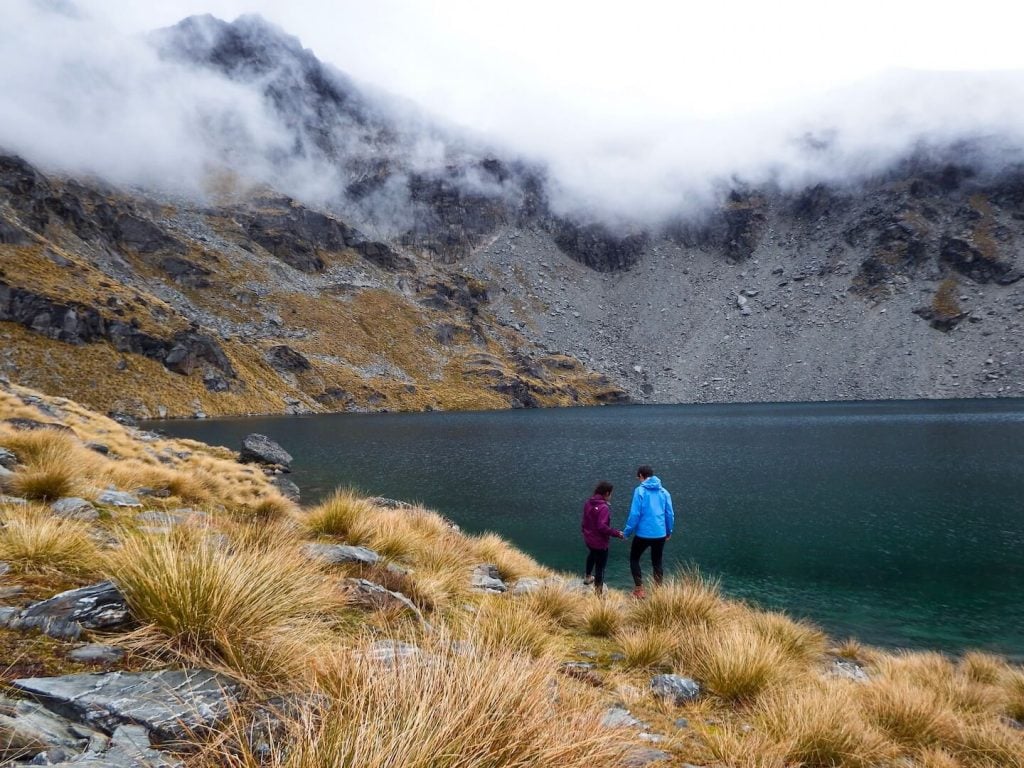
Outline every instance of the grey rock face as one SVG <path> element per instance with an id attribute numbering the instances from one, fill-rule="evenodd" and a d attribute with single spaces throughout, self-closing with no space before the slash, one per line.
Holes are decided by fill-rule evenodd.
<path id="1" fill-rule="evenodd" d="M 358 606 L 369 610 L 384 609 L 396 607 L 410 611 L 422 621 L 425 621 L 420 611 L 408 597 L 398 592 L 391 591 L 380 585 L 365 579 L 346 579 L 345 583 L 349 588 L 353 603 Z"/>
<path id="2" fill-rule="evenodd" d="M 0 467 L 10 470 L 14 469 L 18 462 L 16 455 L 8 449 L 0 447 Z"/>
<path id="3" fill-rule="evenodd" d="M 611 707 L 606 712 L 600 724 L 606 728 L 628 728 L 642 727 L 643 723 L 632 716 L 628 710 L 622 707 Z"/>
<path id="4" fill-rule="evenodd" d="M 697 682 L 689 678 L 671 674 L 662 674 L 652 677 L 650 684 L 654 695 L 663 698 L 672 699 L 677 706 L 696 699 L 700 694 L 700 687 Z"/>
<path id="5" fill-rule="evenodd" d="M 68 721 L 34 702 L 0 697 L 0 760 L 30 757 L 38 753 L 57 748 L 75 753 L 83 751 L 97 734 L 94 730 Z"/>
<path id="6" fill-rule="evenodd" d="M 74 519 L 89 522 L 93 521 L 99 518 L 99 513 L 91 503 L 84 499 L 76 497 L 65 497 L 51 504 L 51 509 L 57 516 L 68 519 Z"/>
<path id="7" fill-rule="evenodd" d="M 116 728 L 111 738 L 98 740 L 85 753 L 66 761 L 44 763 L 59 768 L 70 768 L 74 766 L 82 766 L 98 768 L 181 768 L 181 762 L 167 754 L 151 748 L 149 737 L 144 726 L 124 725 Z"/>
<path id="8" fill-rule="evenodd" d="M 492 564 L 482 564 L 474 567 L 471 576 L 471 586 L 474 590 L 493 593 L 501 593 L 506 592 L 508 588 L 506 584 L 501 580 L 499 572 L 496 566 Z"/>
<path id="9" fill-rule="evenodd" d="M 855 662 L 836 659 L 826 673 L 826 676 L 840 679 L 844 679 L 865 684 L 871 680 L 867 673 L 860 665 Z"/>
<path id="10" fill-rule="evenodd" d="M 114 663 L 120 660 L 124 656 L 124 652 L 120 649 L 113 646 L 101 644 L 89 644 L 74 649 L 68 653 L 68 658 L 78 662 L 91 663 Z"/>
<path id="11" fill-rule="evenodd" d="M 286 477 L 278 475 L 271 479 L 271 484 L 277 488 L 285 498 L 297 503 L 301 500 L 301 489 L 292 481 Z"/>
<path id="12" fill-rule="evenodd" d="M 268 437 L 257 433 L 254 433 L 244 437 L 240 454 L 240 460 L 244 463 L 257 463 L 278 465 L 284 467 L 289 467 L 294 458 L 277 443 Z"/>
<path id="13" fill-rule="evenodd" d="M 0 492 L 11 488 L 14 477 L 14 473 L 10 470 L 3 466 L 0 466 Z"/>
<path id="14" fill-rule="evenodd" d="M 111 581 L 105 581 L 97 584 L 61 593 L 47 600 L 32 604 L 7 624 L 13 628 L 36 628 L 51 636 L 77 638 L 82 628 L 95 629 L 116 627 L 125 624 L 129 619 L 129 611 L 124 598 Z"/>
<path id="15" fill-rule="evenodd" d="M 114 733 L 120 725 L 139 725 L 145 728 L 151 739 L 158 743 L 187 742 L 190 737 L 212 728 L 228 716 L 230 705 L 239 697 L 240 687 L 228 678 L 201 669 L 180 671 L 165 670 L 140 673 L 117 672 L 15 680 L 12 686 L 37 700 L 52 711 L 106 733 Z"/>
<path id="16" fill-rule="evenodd" d="M 123 507 L 141 507 L 142 503 L 136 496 L 130 493 L 107 489 L 97 497 L 97 503 L 108 506 Z"/>
<path id="17" fill-rule="evenodd" d="M 370 549 L 358 546 L 309 543 L 304 546 L 303 550 L 307 557 L 331 564 L 354 563 L 365 565 L 373 565 L 379 563 L 382 559 L 379 554 Z"/>

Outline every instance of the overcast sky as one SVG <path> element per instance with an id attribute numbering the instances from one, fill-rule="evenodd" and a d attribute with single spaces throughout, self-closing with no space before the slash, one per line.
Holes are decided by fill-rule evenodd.
<path id="1" fill-rule="evenodd" d="M 123 169 L 119 178 L 130 178 L 133 164 L 150 165 L 149 174 L 184 174 L 190 167 L 183 148 L 195 130 L 167 118 L 179 106 L 201 112 L 209 101 L 229 99 L 251 125 L 254 140 L 271 140 L 274 126 L 264 125 L 244 94 L 222 94 L 210 80 L 187 81 L 180 73 L 150 77 L 157 65 L 133 47 L 134 34 L 171 24 L 192 13 L 211 13 L 227 20 L 252 11 L 297 36 L 321 58 L 356 78 L 409 99 L 445 119 L 550 163 L 555 178 L 583 202 L 620 208 L 631 200 L 651 209 L 677 206 L 680 189 L 698 194 L 702 180 L 737 173 L 755 181 L 768 177 L 799 182 L 871 170 L 890 161 L 922 137 L 943 141 L 959 136 L 999 133 L 1024 146 L 1024 45 L 1020 44 L 1024 2 L 986 0 L 972 2 L 780 0 L 675 2 L 582 0 L 340 0 L 3 0 L 9 29 L 0 50 L 0 141 L 74 168 L 77 159 Z M 56 25 L 31 9 L 31 4 L 76 6 L 87 21 L 78 28 Z M 796 138 L 824 133 L 837 137 L 834 153 L 809 159 Z M 84 72 L 96 73 L 82 90 L 69 85 Z M 153 81 L 169 79 L 161 94 L 153 93 Z"/>

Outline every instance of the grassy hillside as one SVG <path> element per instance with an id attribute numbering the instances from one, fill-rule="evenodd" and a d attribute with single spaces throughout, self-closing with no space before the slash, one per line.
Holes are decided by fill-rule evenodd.
<path id="1" fill-rule="evenodd" d="M 495 535 L 466 536 L 433 510 L 386 508 L 344 490 L 314 508 L 298 508 L 280 497 L 257 468 L 236 463 L 231 452 L 187 441 L 165 440 L 121 426 L 74 403 L 13 386 L 0 387 L 0 445 L 18 456 L 6 490 L 29 504 L 0 503 L 0 560 L 10 565 L 0 588 L 22 588 L 22 603 L 108 576 L 120 587 L 137 621 L 133 629 L 99 636 L 129 651 L 120 667 L 142 669 L 201 665 L 242 680 L 250 695 L 220 732 L 187 758 L 191 764 L 215 766 L 582 766 L 635 764 L 645 748 L 663 750 L 666 765 L 987 768 L 1024 766 L 1024 670 L 989 654 L 886 653 L 848 640 L 838 644 L 812 626 L 723 597 L 715 583 L 694 574 L 680 575 L 639 603 L 614 590 L 600 598 L 548 570 Z M 0 680 L 83 669 L 66 658 L 69 644 L 5 628 Z M 139 519 L 140 510 L 98 505 L 99 518 L 91 522 L 56 517 L 47 504 L 70 494 L 92 499 L 108 486 L 140 494 L 145 511 L 177 511 L 174 524 L 155 526 Z M 492 563 L 508 584 L 527 577 L 545 580 L 528 594 L 483 594 L 470 588 L 470 571 L 480 563 Z M 329 565 L 308 556 L 309 543 L 369 546 L 384 558 L 376 565 Z M 657 672 L 676 672 L 700 683 L 701 695 L 683 706 L 652 695 L 650 677 Z M 254 724 L 267 716 L 258 704 L 271 696 L 286 696 L 271 748 L 253 743 Z M 346 578 L 364 578 L 410 597 L 416 610 L 394 603 L 367 604 Z M 642 725 L 603 724 L 610 707 L 625 707 Z M 409 643 L 409 655 L 400 659 L 380 650 L 380 640 Z M 7 420 L 21 418 L 67 426 L 26 431 Z M 104 442 L 107 456 L 85 445 Z M 863 670 L 857 681 L 841 670 Z"/>

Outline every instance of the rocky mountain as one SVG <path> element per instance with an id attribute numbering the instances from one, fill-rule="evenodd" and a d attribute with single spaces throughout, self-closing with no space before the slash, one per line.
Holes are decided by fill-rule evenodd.
<path id="1" fill-rule="evenodd" d="M 229 23 L 195 16 L 151 37 L 161 57 L 256 92 L 285 139 L 267 147 L 228 125 L 208 128 L 224 162 L 210 173 L 206 198 L 119 186 L 46 168 L 8 152 L 0 161 L 0 371 L 17 381 L 102 408 L 140 416 L 390 409 L 527 407 L 625 401 L 676 402 L 1003 396 L 1024 394 L 1024 284 L 1019 242 L 1024 234 L 1024 169 L 983 164 L 984 142 L 920 150 L 884 175 L 841 186 L 816 185 L 803 189 L 725 184 L 718 206 L 652 227 L 555 212 L 542 167 L 483 146 L 391 99 L 365 90 L 320 61 L 297 41 L 254 16 Z M 246 182 L 244 170 L 257 160 L 276 169 L 281 187 Z"/>

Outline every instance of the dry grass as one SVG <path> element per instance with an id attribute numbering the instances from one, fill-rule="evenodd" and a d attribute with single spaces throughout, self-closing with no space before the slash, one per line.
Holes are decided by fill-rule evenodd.
<path id="1" fill-rule="evenodd" d="M 628 669 L 643 669 L 648 670 L 668 668 L 678 650 L 678 639 L 672 630 L 660 627 L 634 627 L 621 630 L 614 635 L 614 639 L 624 656 L 623 666 Z"/>
<path id="2" fill-rule="evenodd" d="M 315 536 L 335 536 L 357 544 L 368 538 L 373 529 L 367 527 L 367 521 L 373 518 L 377 509 L 367 500 L 351 489 L 339 489 L 326 500 L 310 511 L 302 522 L 308 534 Z M 358 534 L 353 541 L 352 533 Z"/>
<path id="3" fill-rule="evenodd" d="M 1005 679 L 1006 701 L 1006 706 L 1005 711 L 1008 716 L 1020 722 L 1024 722 L 1024 670 L 1016 669 L 1009 673 Z"/>
<path id="4" fill-rule="evenodd" d="M 782 687 L 761 697 L 753 713 L 753 727 L 777 745 L 787 761 L 811 768 L 831 768 L 836 765 L 852 768 L 872 768 L 893 757 L 896 751 L 884 736 L 863 720 L 848 685 L 835 681 L 819 683 L 805 687 Z"/>
<path id="5" fill-rule="evenodd" d="M 626 608 L 623 600 L 619 594 L 610 591 L 601 596 L 594 596 L 590 598 L 584 608 L 583 617 L 583 626 L 587 634 L 597 637 L 611 637 L 622 628 L 626 619 Z"/>
<path id="6" fill-rule="evenodd" d="M 956 728 L 956 721 L 946 701 L 937 692 L 906 682 L 895 682 L 888 680 L 874 680 L 869 685 L 859 687 L 858 695 L 865 718 L 892 740 L 904 746 L 923 747 L 934 746 L 952 739 Z"/>
<path id="7" fill-rule="evenodd" d="M 74 436 L 65 432 L 49 429 L 23 432 L 6 431 L 0 435 L 0 444 L 14 452 L 21 464 L 11 481 L 11 488 L 14 493 L 30 500 L 48 502 L 72 495 L 81 490 L 83 474 L 96 466 L 96 461 Z"/>
<path id="8" fill-rule="evenodd" d="M 1009 670 L 1006 660 L 992 654 L 976 651 L 972 651 L 963 655 L 958 666 L 960 672 L 967 679 L 974 682 L 989 685 L 997 685 Z"/>
<path id="9" fill-rule="evenodd" d="M 544 657 L 554 652 L 559 642 L 554 632 L 555 628 L 550 621 L 532 612 L 519 601 L 502 596 L 490 596 L 482 602 L 471 622 L 471 635 L 483 648 L 536 658 Z"/>
<path id="10" fill-rule="evenodd" d="M 476 655 L 435 654 L 430 663 L 403 662 L 397 675 L 393 667 L 350 652 L 339 652 L 326 663 L 321 682 L 327 695 L 289 720 L 284 741 L 269 759 L 246 746 L 245 722 L 236 724 L 237 742 L 243 745 L 239 751 L 225 750 L 209 762 L 243 768 L 269 765 L 273 768 L 322 768 L 328 766 L 359 766 L 363 768 L 477 768 L 581 768 L 620 764 L 625 748 L 620 735 L 599 725 L 603 710 L 592 701 L 569 695 L 550 696 L 556 680 L 554 661 L 528 662 L 511 653 Z"/>
<path id="11" fill-rule="evenodd" d="M 784 682 L 790 682 L 805 671 L 788 652 L 770 639 L 748 627 L 741 625 L 734 625 L 722 630 L 694 629 L 680 644 L 680 671 L 697 679 L 708 692 L 723 701 L 731 703 L 749 703 L 763 693 Z"/>
<path id="12" fill-rule="evenodd" d="M 546 571 L 532 558 L 514 547 L 506 540 L 494 533 L 486 533 L 476 537 L 472 538 L 467 542 L 478 561 L 494 564 L 497 568 L 503 580 L 513 582 L 520 578 L 546 575 Z"/>
<path id="13" fill-rule="evenodd" d="M 828 644 L 827 636 L 817 628 L 803 622 L 794 620 L 783 614 L 775 612 L 753 611 L 749 620 L 749 626 L 758 634 L 779 649 L 790 662 L 802 665 L 818 664 L 823 658 Z"/>
<path id="14" fill-rule="evenodd" d="M 687 574 L 669 580 L 651 590 L 646 600 L 636 602 L 630 612 L 630 624 L 641 627 L 684 627 L 694 625 L 710 626 L 719 622 L 728 607 L 720 591 L 717 581 L 705 578 L 697 574 Z"/>
<path id="15" fill-rule="evenodd" d="M 0 561 L 8 562 L 16 571 L 24 573 L 40 573 L 57 572 L 80 575 L 94 574 L 99 566 L 99 553 L 89 534 L 89 525 L 79 521 L 57 518 L 46 508 L 30 507 L 26 508 L 12 507 L 0 508 Z"/>
<path id="16" fill-rule="evenodd" d="M 188 661 L 221 667 L 250 681 L 266 682 L 299 673 L 327 630 L 329 614 L 342 606 L 342 593 L 296 550 L 225 549 L 200 532 L 178 530 L 170 535 L 156 537 L 130 536 L 112 560 L 109 573 L 122 590 L 135 616 L 150 626 L 143 640 Z"/>
<path id="17" fill-rule="evenodd" d="M 552 621 L 559 626 L 566 628 L 577 628 L 584 625 L 587 595 L 572 587 L 561 583 L 548 582 L 531 592 L 522 599 L 529 610 Z"/>

